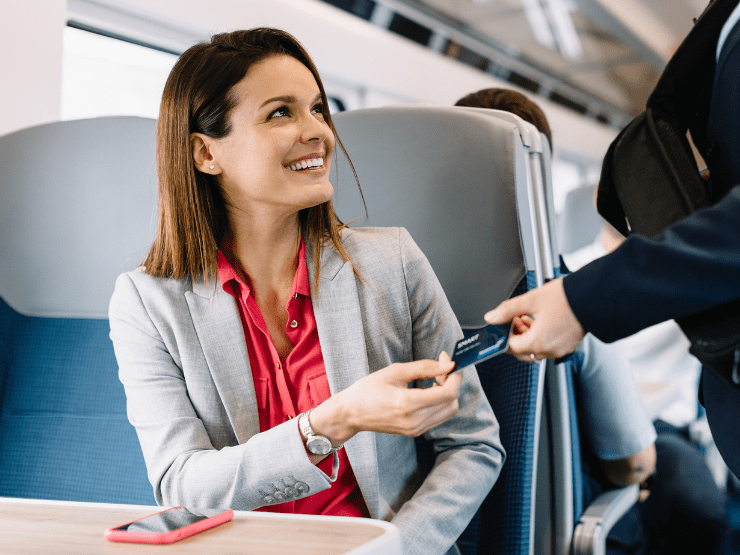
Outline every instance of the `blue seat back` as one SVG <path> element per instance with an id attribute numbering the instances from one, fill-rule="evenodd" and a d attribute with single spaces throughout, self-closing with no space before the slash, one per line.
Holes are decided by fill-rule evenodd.
<path id="1" fill-rule="evenodd" d="M 501 425 L 500 437 L 507 455 L 500 477 L 481 507 L 478 528 L 477 551 L 468 551 L 479 555 L 510 554 L 531 553 L 531 534 L 534 516 L 532 499 L 535 494 L 533 486 L 535 479 L 540 410 L 538 396 L 540 385 L 540 365 L 522 362 L 509 355 L 502 355 L 477 365 L 482 386 Z M 529 288 L 524 280 L 513 294 L 517 295 L 526 292 Z M 472 534 L 470 529 L 461 540 Z"/>
<path id="2" fill-rule="evenodd" d="M 135 431 L 127 420 L 125 397 L 117 376 L 118 369 L 108 335 L 108 321 L 104 319 L 70 319 L 21 316 L 0 298 L 0 330 L 3 346 L 2 410 L 0 414 L 0 496 L 79 501 L 153 504 L 154 500 Z"/>

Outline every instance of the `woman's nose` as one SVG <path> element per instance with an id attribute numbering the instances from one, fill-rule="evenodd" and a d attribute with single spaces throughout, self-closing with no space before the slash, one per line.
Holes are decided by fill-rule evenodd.
<path id="1" fill-rule="evenodd" d="M 324 141 L 331 131 L 327 123 L 321 117 L 321 119 L 314 114 L 310 114 L 304 118 L 304 123 L 300 138 L 301 142 L 320 141 Z"/>

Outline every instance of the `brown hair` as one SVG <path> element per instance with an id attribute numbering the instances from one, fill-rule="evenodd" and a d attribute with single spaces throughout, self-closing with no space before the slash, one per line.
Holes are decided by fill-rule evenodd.
<path id="1" fill-rule="evenodd" d="M 257 28 L 214 35 L 209 42 L 196 44 L 183 53 L 171 71 L 164 89 L 157 128 L 156 153 L 159 195 L 159 205 L 156 238 L 144 262 L 145 271 L 154 276 L 181 279 L 187 277 L 209 281 L 217 276 L 217 252 L 229 229 L 226 206 L 217 177 L 196 171 L 190 143 L 190 133 L 201 133 L 212 138 L 222 138 L 231 132 L 230 114 L 237 102 L 231 91 L 253 65 L 275 55 L 288 55 L 303 63 L 312 73 L 319 87 L 323 104 L 323 115 L 331 130 L 337 135 L 330 115 L 325 91 L 317 70 L 307 52 L 293 36 L 283 31 L 269 28 Z M 301 210 L 298 215 L 302 230 L 316 247 L 314 287 L 318 286 L 319 265 L 325 243 L 330 241 L 345 261 L 352 262 L 341 243 L 340 231 L 344 225 L 335 214 L 331 200 L 317 206 Z M 343 145 L 337 137 L 337 143 L 346 155 Z"/>
<path id="2" fill-rule="evenodd" d="M 547 120 L 540 107 L 526 96 L 516 91 L 508 89 L 488 88 L 468 95 L 457 101 L 456 106 L 474 107 L 503 110 L 513 113 L 533 125 L 546 136 L 552 150 L 552 134 Z"/>

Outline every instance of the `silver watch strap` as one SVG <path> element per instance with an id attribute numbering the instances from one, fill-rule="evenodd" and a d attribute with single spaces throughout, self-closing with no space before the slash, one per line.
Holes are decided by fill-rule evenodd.
<path id="1" fill-rule="evenodd" d="M 308 411 L 299 416 L 299 424 L 300 430 L 303 436 L 308 439 L 310 437 L 315 435 L 312 428 L 310 424 L 309 416 L 313 409 L 309 409 Z"/>

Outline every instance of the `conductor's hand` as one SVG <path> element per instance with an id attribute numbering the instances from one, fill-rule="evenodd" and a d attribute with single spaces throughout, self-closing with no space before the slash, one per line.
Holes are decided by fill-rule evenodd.
<path id="1" fill-rule="evenodd" d="M 530 362 L 534 359 L 558 358 L 573 352 L 586 333 L 584 329 L 570 308 L 563 288 L 562 279 L 556 279 L 537 289 L 505 301 L 493 310 L 485 314 L 484 319 L 490 324 L 502 324 L 514 321 L 513 334 L 509 340 L 509 352 L 521 360 Z"/>
<path id="2" fill-rule="evenodd" d="M 311 413 L 311 423 L 316 433 L 323 433 L 335 443 L 343 443 L 360 431 L 368 431 L 416 437 L 446 421 L 458 411 L 458 396 L 463 377 L 461 372 L 449 375 L 455 365 L 446 353 L 442 351 L 438 361 L 422 360 L 406 363 L 396 363 L 368 375 L 345 390 L 329 398 Z M 435 379 L 434 386 L 427 388 L 409 388 L 408 384 L 417 379 Z"/>

